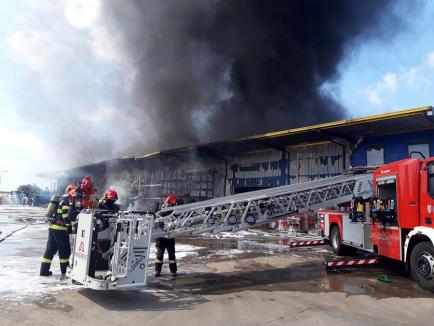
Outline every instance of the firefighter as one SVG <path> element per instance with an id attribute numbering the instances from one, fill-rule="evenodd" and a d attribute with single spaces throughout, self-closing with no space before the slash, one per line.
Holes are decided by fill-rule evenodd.
<path id="1" fill-rule="evenodd" d="M 70 205 L 68 213 L 72 224 L 72 233 L 76 234 L 78 219 L 78 215 L 82 209 L 87 209 L 95 207 L 95 195 L 97 191 L 93 186 L 92 180 L 90 176 L 85 176 L 80 183 L 79 187 L 74 188 L 69 191 L 69 197 Z"/>
<path id="2" fill-rule="evenodd" d="M 350 218 L 352 222 L 357 222 L 357 206 L 358 202 L 356 197 L 354 195 L 353 197 L 350 204 Z"/>
<path id="3" fill-rule="evenodd" d="M 352 222 L 361 222 L 364 220 L 365 214 L 365 206 L 363 198 L 360 196 L 357 197 L 353 196 L 353 198 L 351 202 L 351 210 L 350 217 Z"/>
<path id="4" fill-rule="evenodd" d="M 75 195 L 78 200 L 79 198 L 79 205 L 81 209 L 90 208 L 94 208 L 95 206 L 95 202 L 96 188 L 93 187 L 93 183 L 91 177 L 89 176 L 85 176 L 81 182 L 79 187 L 76 189 L 76 193 Z"/>
<path id="5" fill-rule="evenodd" d="M 364 220 L 365 216 L 365 205 L 362 197 L 357 197 L 358 200 L 357 201 L 355 209 L 356 209 L 357 220 L 358 222 L 362 222 Z"/>
<path id="6" fill-rule="evenodd" d="M 169 259 L 169 268 L 171 273 L 173 277 L 177 277 L 177 268 L 175 252 L 175 239 L 173 238 L 162 237 L 156 239 L 156 243 L 157 253 L 155 261 L 155 276 L 158 277 L 161 275 L 164 255 L 166 248 L 168 253 Z M 165 200 L 162 206 L 162 208 L 174 206 L 177 204 L 175 195 L 171 194 Z"/>
<path id="7" fill-rule="evenodd" d="M 40 271 L 40 276 L 48 276 L 52 275 L 50 268 L 53 257 L 58 251 L 60 264 L 61 274 L 65 276 L 67 267 L 69 264 L 69 259 L 71 252 L 69 237 L 71 230 L 71 220 L 68 212 L 70 208 L 70 193 L 74 191 L 77 187 L 73 184 L 70 184 L 66 189 L 64 194 L 61 198 L 55 211 L 49 219 L 49 231 L 47 245 L 45 252 L 42 259 Z"/>
<path id="8" fill-rule="evenodd" d="M 119 206 L 115 203 L 118 198 L 116 191 L 112 189 L 108 189 L 105 193 L 103 197 L 99 202 L 98 207 L 100 209 L 114 211 L 119 211 Z"/>

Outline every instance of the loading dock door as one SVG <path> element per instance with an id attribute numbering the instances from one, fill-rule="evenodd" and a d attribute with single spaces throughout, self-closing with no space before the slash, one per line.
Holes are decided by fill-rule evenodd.
<path id="1" fill-rule="evenodd" d="M 289 162 L 290 184 L 300 183 L 322 178 L 332 177 L 342 173 L 344 169 L 344 159 L 342 146 L 331 142 L 324 143 L 306 146 L 297 146 L 288 148 L 289 156 Z"/>

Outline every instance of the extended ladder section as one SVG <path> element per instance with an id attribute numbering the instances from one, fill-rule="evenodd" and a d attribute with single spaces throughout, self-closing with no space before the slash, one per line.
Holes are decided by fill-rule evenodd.
<path id="1" fill-rule="evenodd" d="M 372 195 L 373 187 L 371 174 L 360 174 L 356 175 L 344 175 L 302 183 L 250 192 L 194 203 L 166 208 L 156 213 L 156 220 L 153 238 L 164 237 L 162 236 L 175 237 L 189 235 L 197 235 L 203 233 L 216 233 L 226 231 L 236 231 L 266 224 L 275 219 L 292 214 L 320 208 L 326 208 L 350 201 L 355 196 L 360 196 L 366 199 Z"/>
<path id="2" fill-rule="evenodd" d="M 353 196 L 370 197 L 373 190 L 371 173 L 370 174 L 343 175 L 299 184 L 267 189 L 162 209 L 154 215 L 146 212 L 122 212 L 118 213 L 88 210 L 80 213 L 77 233 L 74 246 L 74 254 L 69 274 L 73 280 L 90 288 L 101 290 L 141 287 L 146 285 L 151 240 L 160 237 L 175 237 L 227 231 L 236 231 L 266 224 L 276 219 L 300 212 L 322 208 L 326 208 L 351 201 Z"/>

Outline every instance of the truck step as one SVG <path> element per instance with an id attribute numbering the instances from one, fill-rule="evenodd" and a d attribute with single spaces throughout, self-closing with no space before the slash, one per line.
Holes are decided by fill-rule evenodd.
<path id="1" fill-rule="evenodd" d="M 364 265 L 369 265 L 378 264 L 379 262 L 377 258 L 371 258 L 369 259 L 363 259 L 345 260 L 327 261 L 323 262 L 327 269 L 328 268 L 346 267 Z"/>
<path id="2" fill-rule="evenodd" d="M 324 239 L 320 240 L 313 240 L 305 241 L 291 242 L 290 241 L 289 246 L 293 247 L 308 246 L 316 245 L 320 245 L 324 244 Z"/>

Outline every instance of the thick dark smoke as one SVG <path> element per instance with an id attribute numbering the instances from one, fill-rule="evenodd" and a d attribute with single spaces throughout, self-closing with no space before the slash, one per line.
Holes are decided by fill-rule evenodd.
<path id="1" fill-rule="evenodd" d="M 142 144 L 158 148 L 167 148 L 207 141 L 226 139 L 256 133 L 323 122 L 346 117 L 347 111 L 321 88 L 326 82 L 332 83 L 339 79 L 338 66 L 359 43 L 373 37 L 384 36 L 391 21 L 395 29 L 399 26 L 390 10 L 391 1 L 335 0 L 331 1 L 299 0 L 266 1 L 262 0 L 172 0 L 126 1 L 121 0 L 113 2 L 104 1 L 103 15 L 105 24 L 127 54 L 135 63 L 137 69 L 131 93 L 133 105 L 152 126 Z"/>
<path id="2" fill-rule="evenodd" d="M 14 95 L 16 115 L 22 123 L 22 129 L 36 134 L 41 143 L 35 150 L 44 154 L 39 160 L 42 169 L 63 169 L 127 155 L 139 156 L 151 151 L 231 138 L 344 118 L 349 114 L 326 90 L 339 89 L 339 67 L 362 43 L 373 39 L 386 42 L 401 29 L 404 19 L 395 17 L 398 7 L 417 7 L 413 2 L 384 0 L 370 1 L 347 0 L 95 0 L 91 1 L 61 1 L 35 5 L 30 1 L 11 26 L 12 31 L 7 40 L 14 63 L 9 69 L 9 74 L 16 75 L 16 82 L 6 83 L 10 93 Z"/>

